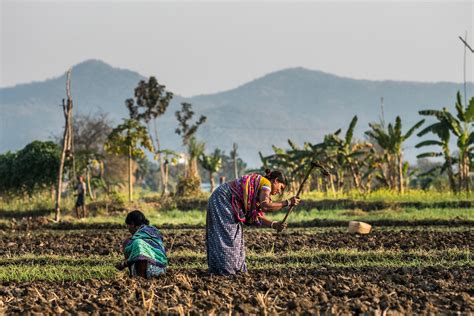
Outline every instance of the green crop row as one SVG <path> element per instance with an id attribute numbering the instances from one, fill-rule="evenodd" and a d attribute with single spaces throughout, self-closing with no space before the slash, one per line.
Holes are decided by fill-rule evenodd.
<path id="1" fill-rule="evenodd" d="M 259 269 L 284 269 L 330 267 L 345 268 L 360 268 L 369 267 L 391 268 L 414 267 L 423 268 L 440 266 L 447 268 L 463 266 L 472 267 L 471 253 L 469 249 L 452 248 L 444 251 L 427 251 L 419 250 L 406 252 L 391 250 L 365 251 L 342 249 L 331 251 L 319 251 L 309 250 L 290 252 L 284 255 L 269 252 L 259 253 L 250 251 L 247 256 L 247 264 L 250 270 Z M 122 258 L 116 256 L 76 258 L 68 256 L 33 256 L 29 255 L 0 259 L 0 282 L 27 282 L 39 280 L 57 281 L 114 278 L 119 272 L 115 270 L 114 264 Z M 185 251 L 173 253 L 170 257 L 170 268 L 186 271 L 188 269 L 207 269 L 205 253 Z"/>

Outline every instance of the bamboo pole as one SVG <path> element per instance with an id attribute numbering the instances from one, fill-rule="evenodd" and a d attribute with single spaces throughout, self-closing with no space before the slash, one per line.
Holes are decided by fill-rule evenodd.
<path id="1" fill-rule="evenodd" d="M 58 173 L 56 193 L 55 212 L 55 221 L 60 221 L 60 213 L 61 199 L 62 187 L 64 168 L 64 163 L 66 159 L 70 157 L 72 148 L 72 129 L 71 125 L 72 121 L 72 112 L 73 104 L 71 95 L 70 84 L 71 75 L 72 69 L 70 68 L 67 73 L 66 88 L 67 101 L 65 104 L 64 98 L 62 103 L 64 118 L 65 116 L 65 126 L 63 136 L 63 143 L 60 161 L 59 171 Z"/>

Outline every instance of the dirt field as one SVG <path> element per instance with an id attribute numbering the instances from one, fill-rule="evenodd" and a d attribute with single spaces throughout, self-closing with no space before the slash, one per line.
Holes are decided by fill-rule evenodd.
<path id="1" fill-rule="evenodd" d="M 325 232 L 320 232 L 316 229 L 289 231 L 281 234 L 277 234 L 268 230 L 248 229 L 245 233 L 246 246 L 248 250 L 283 252 L 290 250 L 321 249 L 335 249 L 342 248 L 364 250 L 390 249 L 395 250 L 441 250 L 453 248 L 466 248 L 474 252 L 474 230 L 467 227 L 462 231 L 430 231 L 422 230 L 376 231 L 367 235 L 350 235 L 343 231 Z M 129 233 L 125 229 L 118 230 L 88 230 L 67 232 L 59 231 L 45 231 L 12 233 L 3 235 L 0 241 L 0 255 L 48 254 L 63 255 L 107 255 L 119 252 L 119 246 Z M 205 229 L 199 229 L 167 230 L 162 230 L 166 249 L 173 251 L 189 250 L 203 252 L 205 251 Z"/>
<path id="2" fill-rule="evenodd" d="M 139 280 L 127 278 L 126 273 L 117 273 L 113 278 L 58 282 L 44 281 L 22 282 L 3 282 L 0 292 L 1 308 L 7 313 L 43 312 L 50 313 L 70 312 L 101 313 L 142 313 L 146 311 L 174 314 L 224 312 L 232 311 L 244 313 L 362 313 L 375 314 L 412 313 L 455 313 L 470 314 L 474 312 L 474 271 L 470 262 L 466 265 L 450 267 L 434 266 L 404 266 L 398 267 L 376 266 L 335 266 L 305 258 L 312 266 L 300 267 L 283 258 L 288 252 L 353 250 L 363 253 L 367 251 L 389 251 L 408 255 L 412 251 L 437 251 L 442 254 L 453 249 L 464 250 L 469 255 L 474 248 L 474 230 L 468 226 L 447 228 L 439 231 L 422 229 L 376 230 L 370 235 L 350 235 L 342 231 L 323 230 L 316 228 L 292 230 L 279 234 L 266 230 L 248 229 L 245 233 L 247 249 L 254 254 L 271 252 L 276 256 L 271 258 L 255 258 L 249 263 L 249 273 L 231 277 L 209 276 L 204 268 L 183 267 L 197 261 L 205 263 L 205 235 L 202 229 L 163 230 L 166 246 L 170 253 L 170 266 L 167 276 L 154 280 Z M 54 255 L 81 258 L 102 256 L 107 259 L 118 257 L 120 241 L 127 236 L 126 230 L 102 230 L 60 231 L 42 230 L 26 232 L 4 231 L 0 242 L 0 254 L 4 260 L 0 265 L 7 266 L 8 260 L 27 255 Z M 186 251 L 201 254 L 200 258 L 172 256 Z M 268 268 L 257 268 L 252 265 L 259 260 Z"/>
<path id="3" fill-rule="evenodd" d="M 138 313 L 144 309 L 156 312 L 226 312 L 232 310 L 247 313 L 284 312 L 335 313 L 357 313 L 362 312 L 381 313 L 385 311 L 409 313 L 433 312 L 440 313 L 454 312 L 471 313 L 474 306 L 472 285 L 474 282 L 472 269 L 447 269 L 435 268 L 423 269 L 409 268 L 391 269 L 375 268 L 353 269 L 335 269 L 322 268 L 316 269 L 257 270 L 245 275 L 233 277 L 222 277 L 210 276 L 204 271 L 171 269 L 166 277 L 150 281 L 121 278 L 114 280 L 92 280 L 76 282 L 55 283 L 38 281 L 33 283 L 7 284 L 0 291 L 0 296 L 6 305 L 6 313 L 43 312 L 50 313 L 63 311 L 74 312 L 106 312 L 119 313 L 123 311 Z"/>

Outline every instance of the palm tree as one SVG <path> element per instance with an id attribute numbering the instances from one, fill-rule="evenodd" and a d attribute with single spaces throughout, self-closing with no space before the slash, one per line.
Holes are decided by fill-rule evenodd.
<path id="1" fill-rule="evenodd" d="M 389 169 L 390 181 L 391 189 L 398 188 L 398 192 L 402 194 L 404 190 L 403 173 L 403 162 L 402 155 L 403 157 L 402 145 L 413 133 L 417 129 L 425 122 L 422 119 L 409 129 L 407 133 L 402 134 L 402 124 L 401 119 L 398 115 L 395 121 L 395 125 L 389 124 L 386 131 L 380 124 L 369 123 L 369 126 L 373 129 L 370 131 L 365 131 L 366 135 L 375 140 L 383 150 L 386 158 Z"/>
<path id="2" fill-rule="evenodd" d="M 215 185 L 214 174 L 215 173 L 221 168 L 222 164 L 222 154 L 220 150 L 219 149 L 215 149 L 215 150 L 211 155 L 207 155 L 203 153 L 200 156 L 200 157 L 199 161 L 202 167 L 209 172 L 210 188 L 210 192 L 213 192 L 214 190 Z"/>

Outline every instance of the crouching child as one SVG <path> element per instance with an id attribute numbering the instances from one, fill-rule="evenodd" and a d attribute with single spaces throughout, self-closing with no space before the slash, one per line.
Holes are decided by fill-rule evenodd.
<path id="1" fill-rule="evenodd" d="M 125 259 L 114 266 L 120 271 L 128 267 L 131 276 L 139 276 L 147 279 L 158 276 L 166 272 L 168 261 L 163 243 L 163 239 L 159 230 L 155 227 L 150 225 L 143 213 L 135 209 L 127 215 L 125 222 L 129 231 L 132 236 L 124 241 L 122 248 Z"/>

